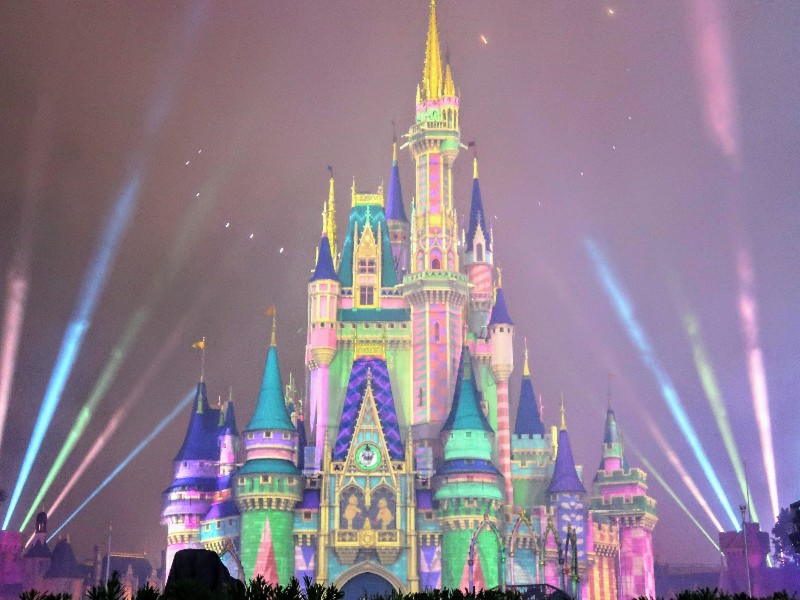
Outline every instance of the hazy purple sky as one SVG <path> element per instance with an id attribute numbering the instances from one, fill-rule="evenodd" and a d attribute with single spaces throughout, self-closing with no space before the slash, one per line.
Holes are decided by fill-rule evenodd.
<path id="1" fill-rule="evenodd" d="M 266 305 L 279 306 L 279 352 L 285 380 L 290 370 L 302 378 L 306 285 L 318 240 L 329 163 L 336 169 L 340 232 L 345 228 L 352 176 L 361 189 L 374 189 L 389 176 L 393 120 L 401 134 L 413 120 L 415 86 L 421 77 L 428 3 L 410 2 L 64 3 L 22 2 L 4 6 L 0 20 L 0 267 L 5 274 L 25 235 L 25 211 L 32 216 L 30 292 L 0 463 L 0 486 L 11 492 L 69 319 L 104 222 L 134 169 L 143 180 L 136 211 L 13 523 L 18 525 L 123 329 L 171 254 L 184 221 L 186 259 L 169 283 L 113 387 L 46 501 L 48 506 L 181 317 L 198 301 L 179 342 L 130 418 L 51 520 L 53 530 L 195 383 L 200 365 L 188 344 L 207 335 L 209 394 L 215 399 L 233 385 L 239 423 L 244 426 L 254 407 L 267 343 Z M 518 367 L 512 379 L 512 398 L 518 395 L 523 335 L 528 338 L 535 389 L 543 395 L 545 417 L 555 424 L 559 392 L 564 390 L 573 449 L 589 484 L 599 459 L 608 370 L 615 371 L 613 401 L 621 427 L 669 480 L 705 528 L 714 529 L 644 427 L 640 411 L 650 412 L 725 526 L 724 513 L 594 273 L 583 240 L 592 237 L 608 256 L 701 438 L 734 507 L 742 498 L 694 364 L 675 287 L 695 313 L 751 480 L 753 499 L 765 522 L 770 508 L 747 370 L 747 355 L 738 306 L 737 253 L 751 253 L 782 506 L 800 498 L 798 428 L 800 302 L 800 144 L 800 4 L 793 2 L 439 2 L 440 31 L 461 93 L 463 140 L 477 140 L 484 202 L 494 227 L 496 262 L 505 267 L 504 288 L 517 329 Z M 81 556 L 102 539 L 112 519 L 120 549 L 156 552 L 166 544 L 158 512 L 188 418 L 180 417 L 67 527 Z M 714 550 L 655 481 L 650 483 L 661 517 L 654 536 L 657 561 L 717 563 Z M 461 216 L 468 210 L 472 161 L 465 151 L 456 164 L 456 203 Z M 400 164 L 407 204 L 413 188 L 410 159 L 403 153 Z"/>

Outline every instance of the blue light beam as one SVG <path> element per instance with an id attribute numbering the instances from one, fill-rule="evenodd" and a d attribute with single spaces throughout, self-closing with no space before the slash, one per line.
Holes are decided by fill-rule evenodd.
<path id="1" fill-rule="evenodd" d="M 126 230 L 135 207 L 141 177 L 136 173 L 128 182 L 116 203 L 103 231 L 99 246 L 81 287 L 78 303 L 63 338 L 58 357 L 53 370 L 13 492 L 9 502 L 2 529 L 7 530 L 23 489 L 45 437 L 80 348 L 106 281 L 109 270 L 112 265 L 120 242 Z"/>
<path id="2" fill-rule="evenodd" d="M 80 513 L 82 509 L 104 489 L 136 456 L 177 416 L 191 403 L 195 396 L 197 388 L 193 388 L 159 424 L 154 428 L 152 432 L 145 437 L 131 452 L 103 481 L 78 507 L 50 536 L 47 541 L 51 540 L 75 517 Z"/>
<path id="3" fill-rule="evenodd" d="M 704 473 L 732 523 L 735 530 L 739 527 L 739 523 L 720 481 L 681 402 L 679 395 L 669 376 L 660 363 L 644 330 L 635 317 L 633 306 L 626 292 L 615 276 L 606 257 L 594 240 L 586 238 L 584 243 L 598 277 L 629 337 L 639 351 L 642 360 L 656 380 L 669 409 L 692 449 Z"/>

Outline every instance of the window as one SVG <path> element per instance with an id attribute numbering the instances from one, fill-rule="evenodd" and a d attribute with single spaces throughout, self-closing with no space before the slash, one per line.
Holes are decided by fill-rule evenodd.
<path id="1" fill-rule="evenodd" d="M 254 438 L 254 433 L 252 432 L 248 432 L 247 435 L 247 439 L 249 440 L 253 440 Z"/>
<path id="2" fill-rule="evenodd" d="M 359 274 L 374 274 L 376 271 L 376 263 L 375 259 L 359 259 L 357 268 Z"/>
<path id="3" fill-rule="evenodd" d="M 431 261 L 431 269 L 434 270 L 440 270 L 441 268 L 441 262 L 439 258 L 438 257 L 434 257 Z"/>
<path id="4" fill-rule="evenodd" d="M 476 247 L 475 253 L 475 257 L 476 261 L 481 262 L 485 261 L 484 260 L 484 252 L 483 245 L 481 244 L 477 244 Z"/>
<path id="5" fill-rule="evenodd" d="M 310 511 L 303 511 L 302 517 L 303 521 L 311 521 L 312 519 L 312 512 Z"/>
<path id="6" fill-rule="evenodd" d="M 285 432 L 284 434 L 283 432 L 283 438 L 284 440 L 288 440 L 291 438 L 291 434 L 289 432 Z"/>
<path id="7" fill-rule="evenodd" d="M 438 321 L 434 325 L 434 341 L 436 342 L 440 342 L 440 325 Z"/>
<path id="8" fill-rule="evenodd" d="M 359 304 L 363 306 L 370 306 L 374 304 L 374 288 L 370 287 L 359 287 Z"/>

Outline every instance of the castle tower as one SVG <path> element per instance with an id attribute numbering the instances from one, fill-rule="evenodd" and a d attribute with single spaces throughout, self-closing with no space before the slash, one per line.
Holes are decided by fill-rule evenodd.
<path id="1" fill-rule="evenodd" d="M 561 417 L 561 426 L 558 432 L 557 451 L 552 478 L 547 491 L 548 505 L 554 516 L 553 518 L 562 541 L 567 540 L 570 528 L 576 531 L 576 550 L 579 567 L 579 574 L 569 573 L 569 577 L 573 579 L 577 576 L 584 580 L 586 565 L 586 546 L 588 531 L 588 512 L 586 504 L 586 490 L 582 482 L 575 464 L 566 425 L 563 401 L 562 398 Z M 545 581 L 554 585 L 569 588 L 565 576 L 563 581 Z M 555 564 L 551 559 L 556 557 L 548 557 L 548 562 Z M 577 586 L 573 586 L 574 594 L 577 590 Z M 585 587 L 585 580 L 580 586 Z"/>
<path id="2" fill-rule="evenodd" d="M 442 587 L 463 589 L 468 586 L 468 569 L 467 558 L 472 534 L 485 516 L 496 525 L 502 518 L 503 495 L 500 483 L 500 473 L 491 461 L 493 431 L 480 405 L 474 379 L 469 349 L 465 344 L 459 367 L 452 407 L 442 432 L 446 439 L 444 447 L 444 461 L 436 473 L 436 490 L 434 495 L 442 530 L 441 550 L 442 576 Z M 498 542 L 490 530 L 485 529 L 478 535 L 478 547 L 475 572 L 483 575 L 475 578 L 476 589 L 496 587 L 500 583 Z"/>
<path id="3" fill-rule="evenodd" d="M 479 338 L 487 337 L 487 327 L 492 308 L 493 290 L 493 263 L 492 240 L 486 223 L 478 176 L 478 162 L 475 156 L 473 163 L 473 182 L 471 203 L 469 219 L 469 228 L 466 234 L 464 256 L 467 273 L 471 287 L 467 313 L 469 331 Z"/>
<path id="4" fill-rule="evenodd" d="M 655 596 L 654 567 L 652 532 L 657 522 L 656 501 L 649 497 L 646 474 L 642 469 L 629 467 L 624 456 L 624 446 L 613 411 L 609 406 L 606 419 L 601 464 L 594 480 L 592 501 L 591 505 L 595 522 L 599 524 L 607 523 L 619 527 L 619 585 L 621 598 Z"/>
<path id="5" fill-rule="evenodd" d="M 293 521 L 295 508 L 302 498 L 302 481 L 300 472 L 294 461 L 297 443 L 297 432 L 286 409 L 277 355 L 275 321 L 273 312 L 272 336 L 265 365 L 261 388 L 254 414 L 244 431 L 246 461 L 236 475 L 236 499 L 241 515 L 241 560 L 245 578 L 263 576 L 269 583 L 286 585 L 294 573 Z"/>
<path id="6" fill-rule="evenodd" d="M 310 371 L 310 391 L 311 424 L 318 454 L 323 448 L 328 425 L 329 407 L 329 368 L 337 350 L 337 313 L 340 291 L 340 282 L 335 268 L 328 231 L 324 231 L 319 244 L 316 266 L 308 285 L 309 306 L 308 323 L 308 340 L 306 357 L 307 365 Z M 326 211 L 330 211 L 330 200 Z"/>
<path id="7" fill-rule="evenodd" d="M 468 280 L 459 270 L 457 218 L 453 200 L 452 167 L 460 149 L 459 104 L 449 65 L 443 65 L 439 44 L 435 6 L 432 0 L 431 5 L 422 85 L 417 88 L 416 121 L 407 134 L 409 147 L 415 164 L 416 192 L 411 225 L 411 273 L 404 278 L 403 292 L 412 308 L 413 362 L 412 384 L 413 408 L 410 420 L 414 428 L 414 439 L 421 445 L 435 448 L 434 456 L 440 454 L 439 432 L 447 414 L 448 402 L 452 392 L 455 366 L 461 351 L 463 310 L 468 294 Z"/>
<path id="8" fill-rule="evenodd" d="M 551 464 L 552 450 L 551 436 L 546 430 L 541 415 L 541 407 L 537 399 L 532 381 L 528 358 L 528 352 L 526 347 L 514 432 L 511 438 L 512 462 L 512 479 L 514 494 L 514 506 L 523 507 L 530 511 L 534 508 L 546 505 L 546 490 L 549 484 L 549 468 Z"/>
<path id="9" fill-rule="evenodd" d="M 504 496 L 507 506 L 513 506 L 513 489 L 511 475 L 511 455 L 509 395 L 508 386 L 510 376 L 513 370 L 513 341 L 514 325 L 509 315 L 500 278 L 498 284 L 495 301 L 488 327 L 492 352 L 490 362 L 491 370 L 496 384 L 497 412 L 498 454 L 500 470 L 504 478 Z"/>
<path id="10" fill-rule="evenodd" d="M 212 504 L 201 522 L 200 539 L 204 548 L 222 554 L 230 541 L 238 555 L 239 549 L 240 514 L 233 496 L 232 481 L 239 461 L 239 433 L 236 425 L 232 397 L 228 400 L 219 412 L 218 433 L 219 453 L 217 487 Z"/>
<path id="11" fill-rule="evenodd" d="M 52 553 L 47 544 L 47 515 L 44 511 L 37 513 L 35 524 L 35 530 L 33 539 L 30 546 L 23 555 L 24 560 L 23 571 L 23 579 L 29 587 L 33 587 L 40 582 L 49 568 L 52 557 Z"/>
<path id="12" fill-rule="evenodd" d="M 403 277 L 409 272 L 409 244 L 410 226 L 405 213 L 397 159 L 397 144 L 393 143 L 393 150 L 392 169 L 389 184 L 386 208 L 386 216 L 390 239 L 395 270 L 397 274 L 398 281 L 402 281 Z"/>
<path id="13" fill-rule="evenodd" d="M 163 494 L 164 508 L 162 512 L 162 524 L 167 525 L 166 577 L 169 572 L 175 554 L 178 550 L 203 547 L 200 534 L 201 523 L 213 502 L 218 483 L 218 463 L 220 455 L 218 440 L 219 411 L 211 408 L 207 400 L 206 383 L 200 378 L 192 411 L 183 444 L 174 459 L 174 480 Z"/>
<path id="14" fill-rule="evenodd" d="M 322 477 L 322 487 L 319 507 L 320 531 L 317 537 L 317 581 L 331 583 L 348 578 L 348 573 L 369 571 L 397 583 L 410 592 L 418 591 L 417 544 L 413 465 L 413 457 L 402 442 L 385 350 L 381 345 L 359 345 L 350 372 L 337 434 L 330 453 L 326 453 Z"/>

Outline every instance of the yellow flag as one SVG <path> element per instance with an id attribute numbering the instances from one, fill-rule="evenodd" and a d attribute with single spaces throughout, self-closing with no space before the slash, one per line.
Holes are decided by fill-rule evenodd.
<path id="1" fill-rule="evenodd" d="M 205 339 L 201 339 L 201 340 L 195 343 L 191 346 L 191 348 L 195 348 L 203 350 L 205 349 Z"/>
<path id="2" fill-rule="evenodd" d="M 267 308 L 265 313 L 267 316 L 271 316 L 275 315 L 277 309 L 275 305 L 273 305 Z"/>

